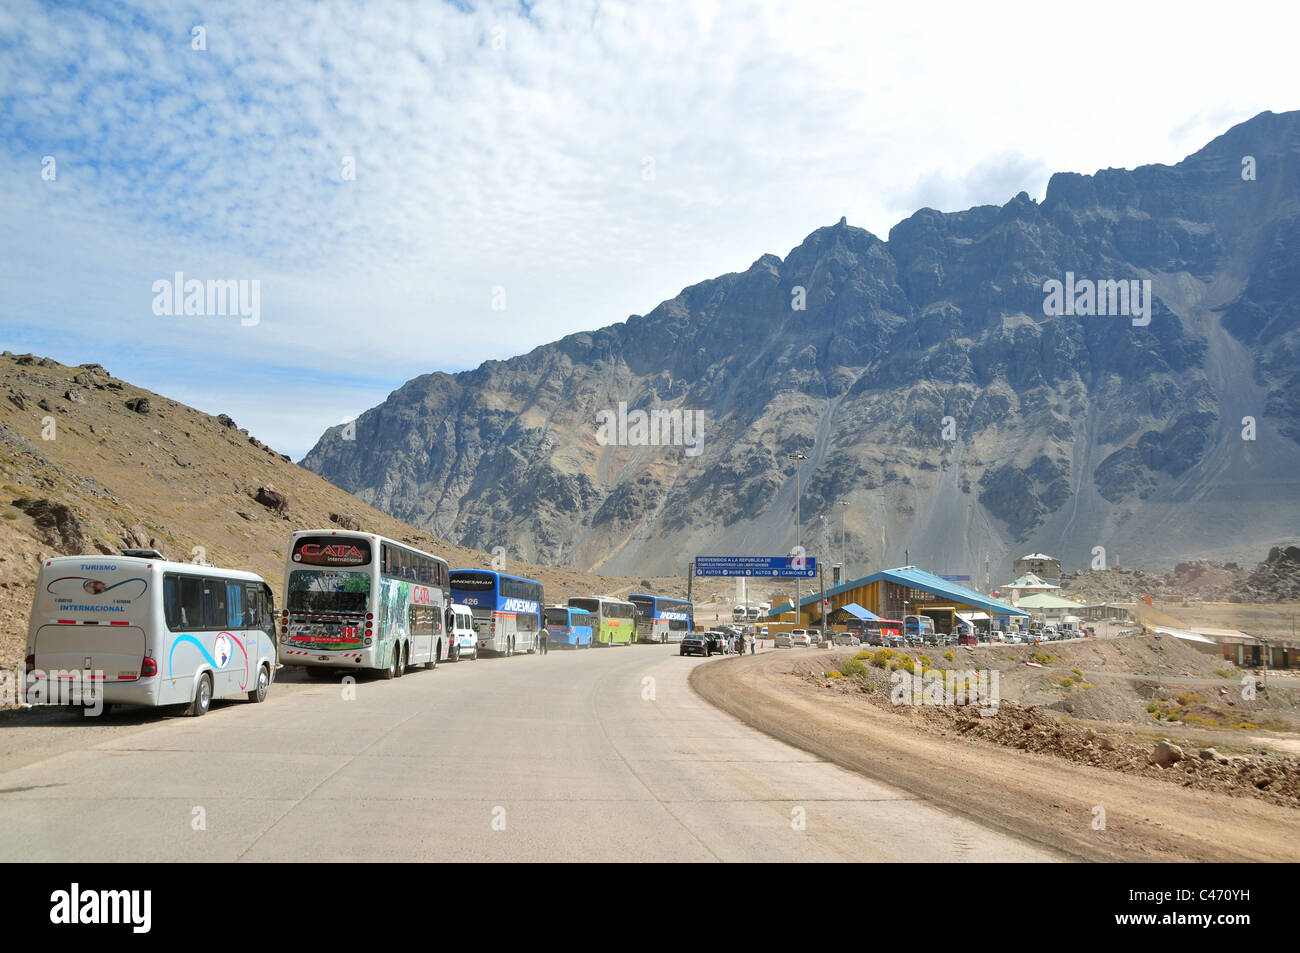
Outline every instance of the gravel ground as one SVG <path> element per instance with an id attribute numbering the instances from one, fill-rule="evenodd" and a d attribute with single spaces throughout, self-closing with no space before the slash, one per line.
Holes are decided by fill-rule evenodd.
<path id="1" fill-rule="evenodd" d="M 1138 755 L 1121 736 L 1109 750 L 1097 729 L 1071 726 L 1058 740 L 1052 714 L 1005 703 L 994 718 L 937 709 L 897 706 L 872 698 L 882 690 L 862 690 L 866 683 L 826 686 L 842 680 L 808 676 L 833 667 L 850 654 L 846 652 L 783 651 L 701 665 L 692 674 L 692 684 L 704 697 L 759 729 L 836 763 L 898 787 L 953 812 L 1034 842 L 1089 860 L 1248 861 L 1300 861 L 1300 810 L 1273 802 L 1271 795 L 1235 796 L 1216 787 L 1222 768 L 1240 771 L 1241 762 L 1164 769 L 1138 763 L 1131 772 L 1108 766 Z M 1282 796 L 1294 788 L 1294 769 L 1274 762 L 1272 787 Z M 1006 745 L 984 735 L 1001 730 L 1025 744 Z"/>

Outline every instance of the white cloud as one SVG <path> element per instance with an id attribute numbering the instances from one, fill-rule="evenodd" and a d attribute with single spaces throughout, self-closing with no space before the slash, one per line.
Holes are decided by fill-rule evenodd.
<path id="1" fill-rule="evenodd" d="M 77 341 L 87 361 L 114 352 L 219 379 L 250 364 L 301 368 L 322 385 L 287 387 L 250 409 L 249 426 L 268 433 L 278 417 L 310 418 L 337 368 L 396 383 L 421 371 L 464 367 L 647 310 L 689 283 L 746 266 L 765 251 L 784 254 L 814 228 L 845 216 L 881 235 L 923 203 L 947 209 L 1005 200 L 1022 188 L 1041 198 L 1049 172 L 1176 161 L 1237 120 L 1294 105 L 1276 98 L 1291 87 L 1289 30 L 1259 28 L 1287 16 L 1288 6 L 1264 4 L 1235 15 L 1205 3 L 1150 8 L 1110 2 L 1055 13 L 1036 4 L 871 6 L 805 2 L 627 3 L 488 3 L 467 11 L 449 4 L 361 2 L 178 6 L 158 0 L 129 9 L 73 10 L 19 0 L 0 9 L 0 196 L 13 227 L 0 236 L 5 323 L 23 340 Z M 256 329 L 154 318 L 148 311 L 151 281 L 176 272 L 263 280 L 263 324 Z M 58 157 L 58 182 L 39 179 L 41 155 Z M 207 50 L 191 50 L 191 27 L 205 26 Z M 507 289 L 507 311 L 490 310 L 493 287 Z M 337 406 L 321 407 L 318 429 L 338 421 Z M 345 155 L 356 158 L 356 181 L 340 178 Z"/>

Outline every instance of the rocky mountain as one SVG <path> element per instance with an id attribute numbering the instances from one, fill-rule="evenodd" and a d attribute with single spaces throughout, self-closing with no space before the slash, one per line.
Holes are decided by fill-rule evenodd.
<path id="1" fill-rule="evenodd" d="M 842 534 L 851 574 L 909 561 L 937 572 L 966 572 L 982 583 L 987 559 L 995 585 L 1022 552 L 1046 551 L 1081 569 L 1106 560 L 1166 567 L 1189 558 L 1245 559 L 1300 532 L 1300 113 L 1262 113 L 1177 164 L 1053 175 L 1042 204 L 1021 193 L 1004 204 L 948 213 L 923 208 L 881 238 L 844 222 L 816 230 L 783 259 L 766 253 L 748 269 L 693 285 L 647 314 L 454 375 L 437 373 L 414 378 L 353 424 L 328 430 L 302 464 L 386 512 L 477 549 L 504 545 L 530 558 L 617 573 L 681 571 L 693 553 L 782 553 L 795 544 L 796 485 L 801 489 L 799 537 L 810 552 L 838 560 Z M 643 439 L 636 410 L 703 413 L 702 442 Z M 806 453 L 798 481 L 788 453 Z"/>

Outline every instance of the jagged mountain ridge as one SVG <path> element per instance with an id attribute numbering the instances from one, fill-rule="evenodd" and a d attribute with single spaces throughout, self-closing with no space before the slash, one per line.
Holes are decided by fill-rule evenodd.
<path id="1" fill-rule="evenodd" d="M 302 463 L 380 509 L 471 547 L 503 546 L 528 558 L 614 572 L 681 572 L 692 553 L 779 553 L 794 544 L 795 476 L 786 453 L 803 450 L 800 538 L 811 552 L 838 558 L 842 515 L 851 571 L 910 561 L 936 571 L 1005 574 L 1008 556 L 1038 548 L 1087 567 L 1101 546 L 1111 563 L 1163 565 L 1191 557 L 1242 558 L 1293 536 L 1300 499 L 1300 307 L 1300 113 L 1262 114 L 1232 129 L 1177 165 L 1053 176 L 1041 205 L 1022 192 L 1005 204 L 946 214 L 925 208 L 892 228 L 887 241 L 844 222 L 814 231 L 784 259 L 764 254 L 749 269 L 693 285 L 647 314 L 455 375 L 416 377 L 357 420 L 353 440 L 339 427 L 328 430 Z M 701 409 L 708 415 L 702 453 L 692 458 L 680 447 L 601 446 L 597 441 L 597 413 L 622 401 L 632 408 Z M 1154 301 L 1149 326 L 1135 327 L 1127 317 L 1045 316 L 1043 282 L 1069 273 L 1093 280 L 1151 279 Z M 1256 179 L 1243 179 L 1243 156 L 1254 157 Z M 1255 440 L 1241 439 L 1246 416 L 1255 418 Z M 806 293 L 806 310 L 792 308 L 799 287 Z"/>

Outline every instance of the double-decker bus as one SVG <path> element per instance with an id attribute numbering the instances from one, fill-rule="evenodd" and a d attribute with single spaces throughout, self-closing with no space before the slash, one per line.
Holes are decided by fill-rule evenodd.
<path id="1" fill-rule="evenodd" d="M 583 609 L 590 613 L 594 644 L 603 646 L 631 644 L 635 639 L 636 607 L 630 602 L 598 596 L 569 598 L 568 606 Z"/>
<path id="2" fill-rule="evenodd" d="M 490 570 L 474 569 L 458 569 L 451 572 L 451 590 L 453 601 L 470 607 L 477 636 L 477 650 L 493 652 L 508 656 L 520 651 L 535 652 L 542 624 L 543 586 L 536 581 Z"/>
<path id="3" fill-rule="evenodd" d="M 636 641 L 657 643 L 680 642 L 684 633 L 693 629 L 693 605 L 690 601 L 649 594 L 630 594 L 628 599 L 636 608 Z"/>
<path id="4" fill-rule="evenodd" d="M 863 644 L 884 646 L 888 637 L 901 637 L 903 630 L 903 621 L 883 619 L 879 619 L 850 622 L 847 627 L 849 631 L 857 633 Z"/>
<path id="5" fill-rule="evenodd" d="M 366 669 L 383 671 L 386 678 L 398 678 L 411 666 L 423 664 L 428 669 L 449 658 L 450 642 L 444 629 L 444 610 L 449 601 L 449 567 L 445 560 L 390 539 L 371 534 L 339 530 L 308 530 L 295 532 L 290 541 L 280 633 L 282 664 L 306 667 L 309 674 L 325 676 L 339 669 Z"/>
<path id="6" fill-rule="evenodd" d="M 926 615 L 906 615 L 904 619 L 904 638 L 920 642 L 935 635 L 935 624 L 933 619 Z"/>
<path id="7" fill-rule="evenodd" d="M 543 613 L 549 648 L 559 645 L 566 645 L 575 649 L 591 647 L 593 638 L 592 622 L 590 614 L 585 610 L 568 606 L 555 605 L 546 607 Z"/>

